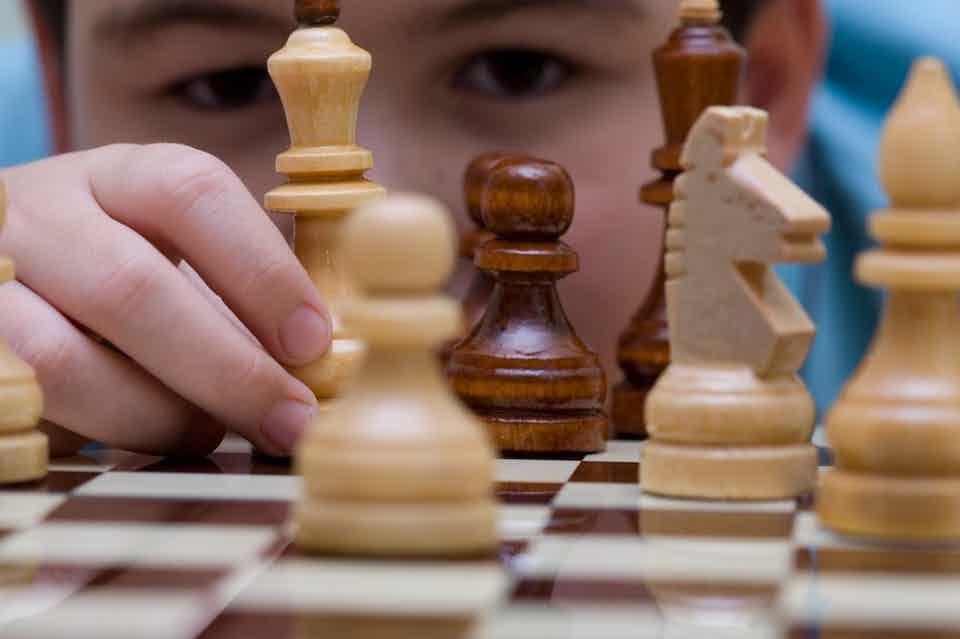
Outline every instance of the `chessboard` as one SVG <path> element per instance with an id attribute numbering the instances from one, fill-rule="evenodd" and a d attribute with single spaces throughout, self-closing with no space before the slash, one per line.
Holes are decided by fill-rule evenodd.
<path id="1" fill-rule="evenodd" d="M 288 512 L 300 488 L 289 466 L 252 455 L 248 444 L 231 438 L 207 459 L 187 463 L 104 449 L 53 463 L 45 481 L 0 491 L 0 637 L 141 639 L 335 637 L 415 637 L 639 639 L 649 637 L 911 637 L 960 637 L 960 548 L 873 546 L 836 537 L 819 528 L 810 500 L 728 504 L 670 500 L 642 494 L 636 481 L 642 442 L 612 441 L 605 453 L 571 458 L 498 460 L 496 473 L 501 542 L 499 556 L 456 561 L 370 560 L 304 556 L 293 547 Z M 829 452 L 821 447 L 823 465 L 829 464 Z"/>

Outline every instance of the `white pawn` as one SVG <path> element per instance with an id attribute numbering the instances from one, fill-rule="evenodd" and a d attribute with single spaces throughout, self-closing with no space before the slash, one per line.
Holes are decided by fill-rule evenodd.
<path id="1" fill-rule="evenodd" d="M 304 495 L 296 513 L 298 546 L 309 551 L 385 555 L 431 555 L 470 554 L 492 550 L 497 542 L 495 502 L 492 495 L 494 451 L 480 423 L 460 403 L 450 389 L 437 361 L 436 348 L 459 333 L 462 313 L 456 301 L 437 293 L 453 271 L 455 231 L 447 213 L 436 201 L 416 195 L 397 195 L 353 211 L 344 229 L 343 244 L 345 264 L 361 294 L 343 307 L 343 320 L 368 346 L 367 358 L 356 379 L 356 385 L 337 408 L 317 424 L 298 452 L 299 468 L 304 478 Z"/>

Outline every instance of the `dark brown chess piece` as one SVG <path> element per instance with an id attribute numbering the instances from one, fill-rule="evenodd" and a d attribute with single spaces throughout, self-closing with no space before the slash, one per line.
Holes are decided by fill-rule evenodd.
<path id="1" fill-rule="evenodd" d="M 486 228 L 482 217 L 482 201 L 484 185 L 491 171 L 505 162 L 531 158 L 526 154 L 511 152 L 493 151 L 478 156 L 468 165 L 464 177 L 464 197 L 467 213 L 476 226 L 473 230 L 464 234 L 461 243 L 461 256 L 474 262 L 476 249 L 496 237 Z M 469 334 L 482 317 L 495 284 L 494 278 L 484 270 L 474 267 L 472 278 L 464 298 L 464 316 L 465 326 L 464 337 Z"/>
<path id="2" fill-rule="evenodd" d="M 451 355 L 448 372 L 456 392 L 486 423 L 497 447 L 503 452 L 545 454 L 604 450 L 608 423 L 603 410 L 607 384 L 598 357 L 576 335 L 563 310 L 557 292 L 557 281 L 579 269 L 577 254 L 560 240 L 573 221 L 574 191 L 572 180 L 563 168 L 551 162 L 519 157 L 505 158 L 490 169 L 479 193 L 483 223 L 497 237 L 476 250 L 476 265 L 497 281 L 482 320 Z"/>
<path id="3" fill-rule="evenodd" d="M 444 346 L 440 355 L 442 363 L 445 367 L 455 346 L 470 333 L 482 317 L 493 289 L 495 281 L 488 273 L 475 267 L 474 261 L 476 249 L 495 237 L 484 225 L 481 213 L 481 200 L 483 186 L 490 171 L 501 162 L 515 158 L 528 157 L 524 154 L 497 151 L 485 153 L 476 157 L 468 166 L 464 175 L 463 187 L 465 208 L 469 217 L 474 224 L 474 228 L 463 233 L 460 242 L 460 257 L 470 261 L 472 271 L 469 283 L 463 299 L 463 332 Z"/>
<path id="4" fill-rule="evenodd" d="M 697 0 L 682 3 L 680 14 L 681 24 L 671 35 L 666 44 L 654 52 L 653 58 L 657 79 L 667 144 L 652 153 L 652 165 L 662 176 L 641 189 L 641 202 L 659 208 L 665 214 L 673 199 L 673 182 L 681 172 L 680 155 L 688 133 L 700 115 L 710 106 L 735 104 L 746 57 L 743 49 L 734 42 L 728 31 L 719 24 L 721 15 L 716 3 Z M 619 436 L 646 437 L 644 407 L 647 395 L 670 362 L 669 337 L 666 314 L 663 261 L 650 296 L 634 316 L 619 340 L 618 360 L 625 379 L 613 389 L 612 419 L 615 431 Z"/>

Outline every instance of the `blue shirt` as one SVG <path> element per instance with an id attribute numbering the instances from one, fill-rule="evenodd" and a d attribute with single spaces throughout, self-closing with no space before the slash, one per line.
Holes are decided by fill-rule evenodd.
<path id="1" fill-rule="evenodd" d="M 9 41 L 0 41 L 0 167 L 15 165 L 41 158 L 49 154 L 51 147 L 42 81 L 35 49 L 30 39 L 23 38 Z"/>
<path id="2" fill-rule="evenodd" d="M 829 257 L 824 265 L 783 268 L 785 277 L 818 324 L 818 336 L 804 372 L 821 413 L 830 407 L 861 360 L 876 329 L 882 306 L 881 292 L 857 285 L 852 276 L 855 256 L 874 245 L 866 231 L 869 214 L 888 205 L 888 199 L 879 181 L 877 152 L 884 122 L 905 81 L 914 58 L 927 55 L 940 56 L 955 73 L 960 63 L 960 43 L 955 26 L 960 24 L 960 3 L 955 0 L 925 0 L 921 3 L 896 1 L 876 3 L 859 0 L 827 0 L 833 31 L 825 76 L 812 102 L 810 141 L 797 166 L 795 179 L 832 213 L 834 226 L 826 241 Z"/>

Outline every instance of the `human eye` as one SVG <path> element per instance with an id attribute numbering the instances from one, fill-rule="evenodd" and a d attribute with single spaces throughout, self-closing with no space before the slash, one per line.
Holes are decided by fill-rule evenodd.
<path id="1" fill-rule="evenodd" d="M 243 66 L 198 74 L 177 82 L 166 89 L 165 93 L 187 108 L 197 111 L 238 111 L 277 101 L 278 96 L 266 68 L 254 66 Z"/>
<path id="2" fill-rule="evenodd" d="M 581 73 L 576 64 L 560 55 L 535 49 L 511 48 L 502 48 L 475 53 L 467 58 L 454 73 L 452 85 L 455 90 L 496 99 L 519 99 L 543 97 L 562 90 Z"/>

